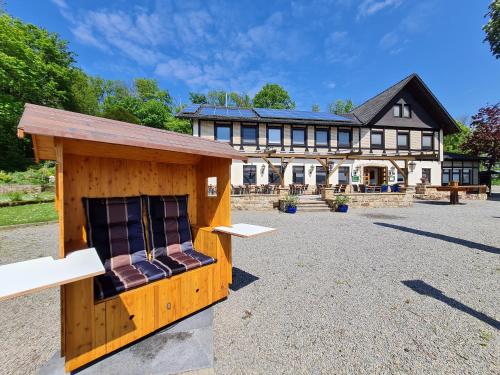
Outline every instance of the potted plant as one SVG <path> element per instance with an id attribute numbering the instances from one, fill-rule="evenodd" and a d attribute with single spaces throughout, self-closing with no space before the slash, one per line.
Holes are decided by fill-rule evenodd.
<path id="1" fill-rule="evenodd" d="M 346 195 L 342 194 L 338 195 L 337 195 L 335 199 L 335 203 L 336 211 L 339 212 L 344 212 L 344 213 L 348 211 L 348 204 L 350 201 L 350 197 Z"/>
<path id="2" fill-rule="evenodd" d="M 392 192 L 399 192 L 401 191 L 400 186 L 400 185 L 396 183 L 397 184 L 392 185 L 392 189 L 391 187 Z"/>
<path id="3" fill-rule="evenodd" d="M 297 205 L 299 201 L 299 197 L 295 195 L 289 194 L 285 197 L 284 202 L 284 204 L 285 212 L 293 214 L 296 213 L 297 209 Z"/>
<path id="4" fill-rule="evenodd" d="M 388 185 L 386 181 L 384 181 L 381 186 L 381 192 L 388 192 Z"/>

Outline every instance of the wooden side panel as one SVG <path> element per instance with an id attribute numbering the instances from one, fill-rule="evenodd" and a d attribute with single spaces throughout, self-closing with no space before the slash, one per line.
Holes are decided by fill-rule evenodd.
<path id="1" fill-rule="evenodd" d="M 154 308 L 154 289 L 150 287 L 137 289 L 120 295 L 116 298 L 105 302 L 106 306 L 106 351 L 110 352 L 138 339 L 151 332 L 155 329 Z"/>
<path id="2" fill-rule="evenodd" d="M 214 301 L 213 296 L 213 271 L 214 265 L 210 265 L 204 267 L 186 272 L 182 274 L 181 289 L 181 312 L 182 316 L 188 315 L 209 305 Z"/>
<path id="3" fill-rule="evenodd" d="M 209 226 L 230 225 L 231 221 L 230 192 L 230 170 L 231 160 L 218 158 L 204 157 L 197 166 L 197 191 L 198 193 L 197 208 L 198 213 L 197 222 L 191 221 L 200 226 Z M 208 196 L 207 191 L 208 177 L 217 177 L 217 196 Z"/>
<path id="4" fill-rule="evenodd" d="M 160 328 L 182 317 L 181 304 L 181 277 L 173 277 L 173 278 L 154 284 L 155 302 L 155 329 Z"/>
<path id="5" fill-rule="evenodd" d="M 54 137 L 49 136 L 33 135 L 32 137 L 35 154 L 38 160 L 56 160 L 55 148 Z"/>
<path id="6" fill-rule="evenodd" d="M 70 371 L 79 367 L 105 354 L 105 349 L 102 343 L 102 335 L 96 334 L 95 322 L 103 319 L 101 314 L 97 320 L 94 310 L 92 280 L 90 279 L 68 284 L 64 286 L 64 313 L 66 318 L 64 326 L 65 328 L 65 345 L 66 371 Z"/>
<path id="7" fill-rule="evenodd" d="M 224 298 L 228 295 L 228 286 L 232 281 L 231 247 L 231 236 L 221 233 L 213 232 L 213 227 L 204 227 L 202 228 L 194 228 L 194 248 L 198 251 L 215 258 L 217 262 L 214 268 L 213 275 L 213 283 L 214 301 Z"/>

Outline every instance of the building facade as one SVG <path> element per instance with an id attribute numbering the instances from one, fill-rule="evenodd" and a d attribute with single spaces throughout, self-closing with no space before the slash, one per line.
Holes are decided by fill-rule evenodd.
<path id="1" fill-rule="evenodd" d="M 178 116 L 191 119 L 193 136 L 225 142 L 248 156 L 248 162 L 233 161 L 230 180 L 234 186 L 244 185 L 291 184 L 307 185 L 311 191 L 318 185 L 332 184 L 355 185 L 376 185 L 400 183 L 411 186 L 423 181 L 435 186 L 446 183 L 454 176 L 448 176 L 448 169 L 443 168 L 443 136 L 459 131 L 454 121 L 417 74 L 412 74 L 349 112 L 340 116 L 328 113 L 251 108 L 247 109 L 218 107 L 206 105 L 189 105 Z M 461 172 L 462 183 L 477 184 L 477 170 Z"/>

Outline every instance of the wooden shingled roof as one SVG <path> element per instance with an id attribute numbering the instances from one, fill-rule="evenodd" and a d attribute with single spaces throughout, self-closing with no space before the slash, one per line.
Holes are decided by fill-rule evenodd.
<path id="1" fill-rule="evenodd" d="M 96 142 L 126 146 L 131 146 L 163 151 L 168 151 L 232 159 L 246 160 L 246 157 L 227 144 L 179 133 L 98 117 L 26 103 L 24 111 L 18 126 L 20 137 L 25 133 L 38 136 L 45 136 Z"/>

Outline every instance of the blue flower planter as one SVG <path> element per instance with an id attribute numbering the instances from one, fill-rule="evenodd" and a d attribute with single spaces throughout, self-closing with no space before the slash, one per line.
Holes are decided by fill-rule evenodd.
<path id="1" fill-rule="evenodd" d="M 393 193 L 394 192 L 400 192 L 400 186 L 398 185 L 393 185 L 391 189 Z"/>
<path id="2" fill-rule="evenodd" d="M 346 213 L 348 210 L 348 205 L 342 204 L 337 207 L 337 212 L 341 212 Z"/>
<path id="3" fill-rule="evenodd" d="M 381 192 L 388 192 L 388 185 L 381 185 Z"/>
<path id="4" fill-rule="evenodd" d="M 286 213 L 295 214 L 297 210 L 297 207 L 293 206 L 287 206 L 285 211 Z"/>

